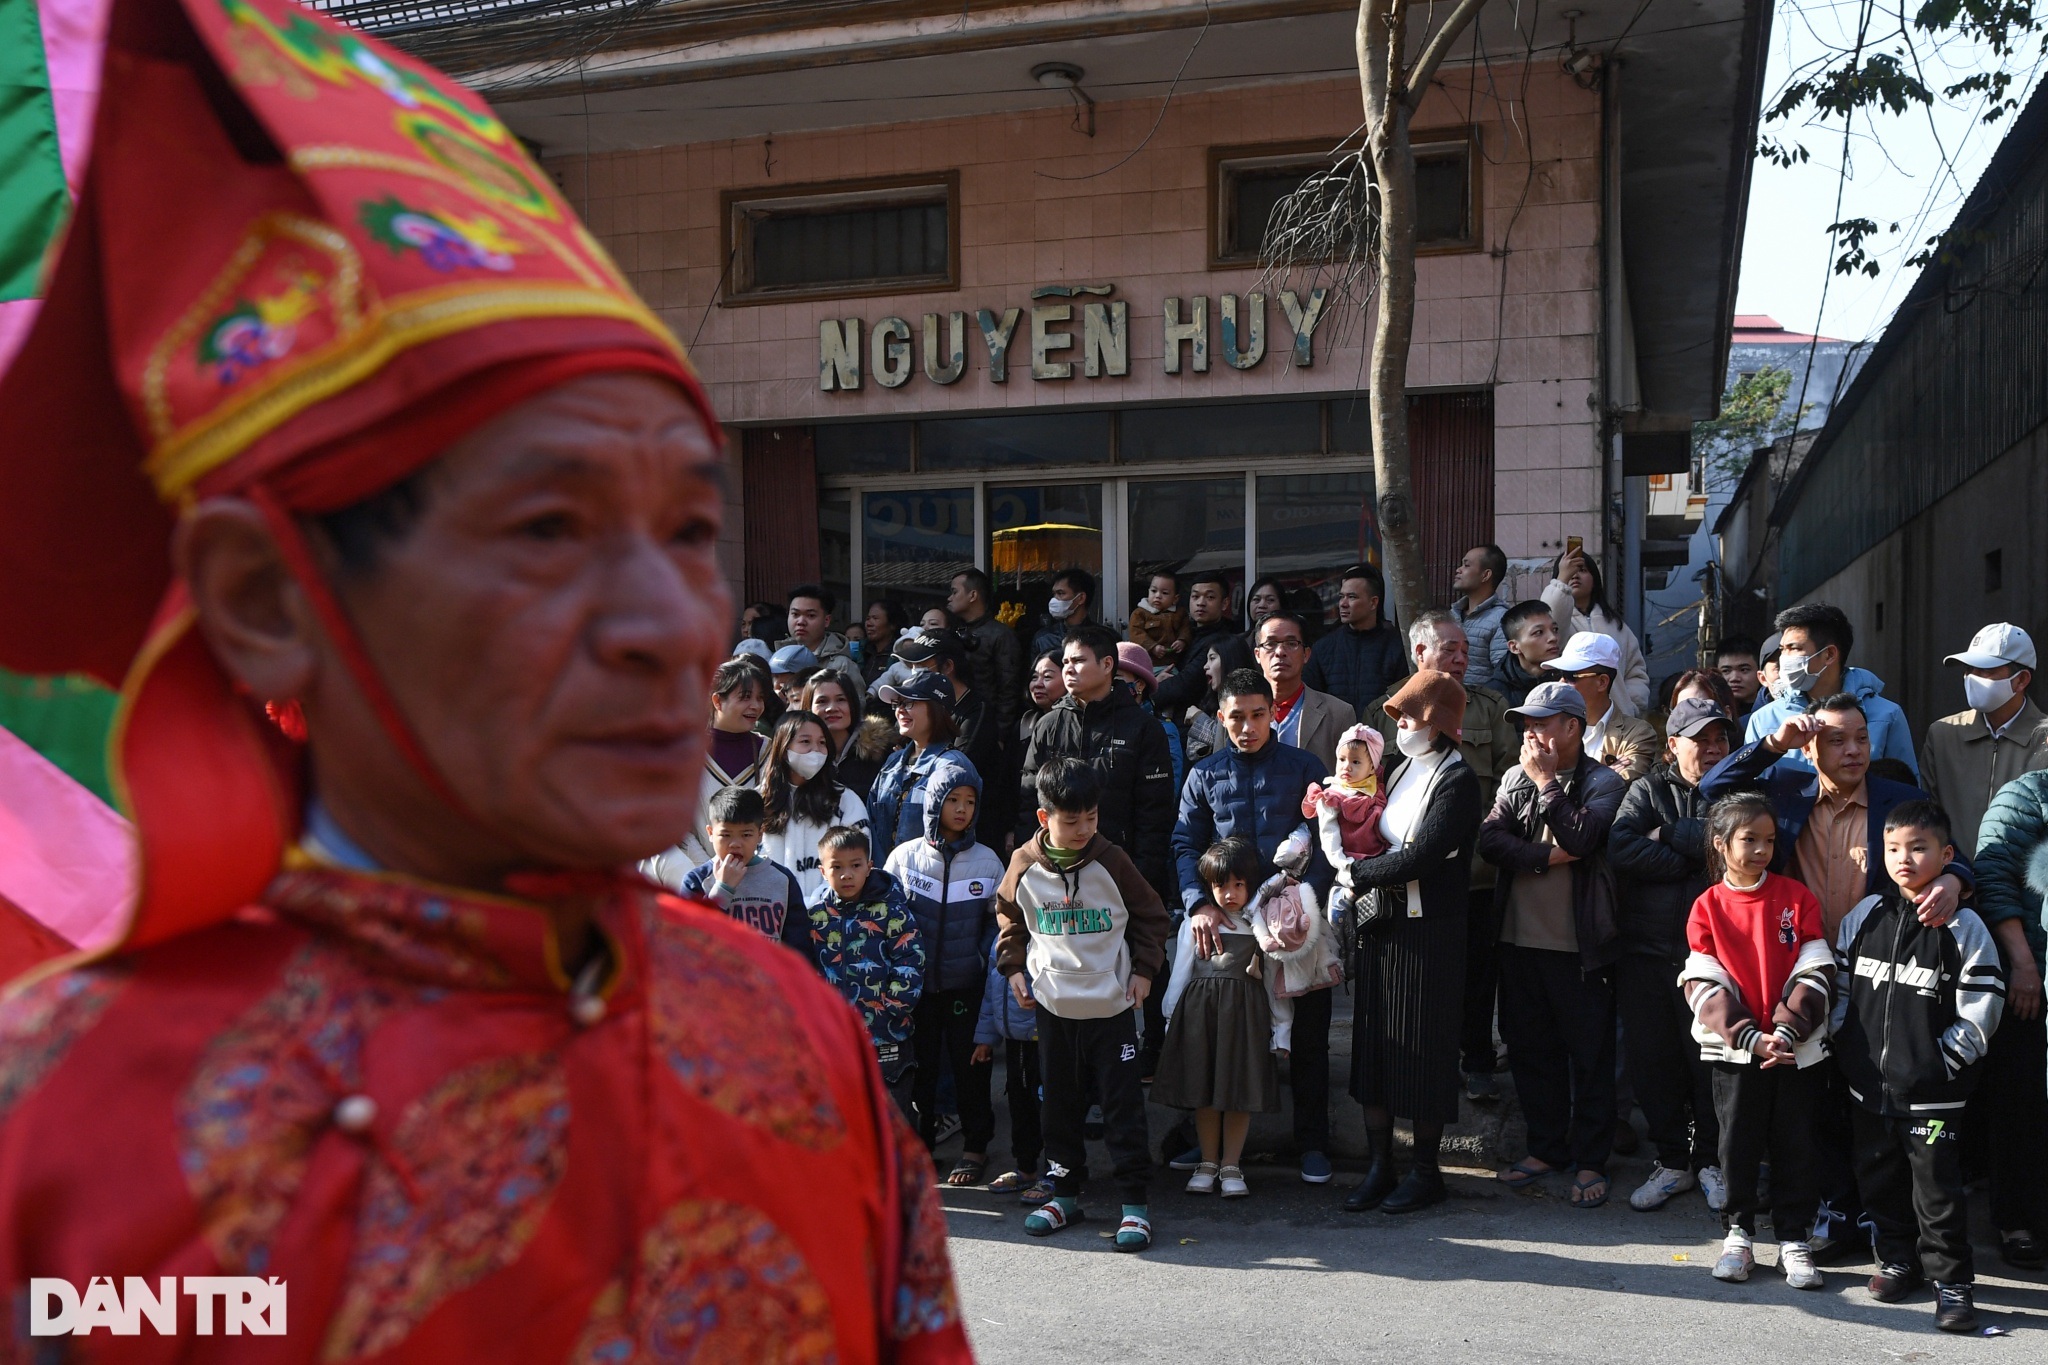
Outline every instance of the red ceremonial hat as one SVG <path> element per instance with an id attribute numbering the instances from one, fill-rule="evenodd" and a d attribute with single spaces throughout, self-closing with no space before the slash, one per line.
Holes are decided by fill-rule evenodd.
<path id="1" fill-rule="evenodd" d="M 193 628 L 190 604 L 172 576 L 168 544 L 180 510 L 197 498 L 238 494 L 264 508 L 329 629 L 403 750 L 425 763 L 313 566 L 291 515 L 342 508 L 400 480 L 497 412 L 579 374 L 636 369 L 673 380 L 717 436 L 715 417 L 677 342 L 640 300 L 513 136 L 474 94 L 412 59 L 285 0 L 114 0 L 91 163 L 36 326 L 0 389 L 0 665 L 25 672 L 85 671 L 122 690 L 110 752 L 117 794 L 141 841 L 142 892 L 124 942 L 147 943 L 219 920 L 259 896 L 299 828 L 299 751 L 224 674 Z"/>

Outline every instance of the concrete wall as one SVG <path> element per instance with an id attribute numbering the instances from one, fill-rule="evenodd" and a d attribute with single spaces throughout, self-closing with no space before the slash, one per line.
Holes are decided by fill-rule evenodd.
<path id="1" fill-rule="evenodd" d="M 2026 629 L 2040 645 L 2048 645 L 2048 549 L 2040 535 L 2041 508 L 2048 507 L 2048 428 L 2042 427 L 1801 600 L 1833 603 L 1847 613 L 1858 636 L 1850 663 L 1875 672 L 1886 684 L 1886 695 L 1906 709 L 1918 741 L 1932 721 L 1965 708 L 1960 668 L 1942 666 L 1941 658 L 1964 647 L 1978 628 L 1993 621 L 2010 621 Z M 1991 550 L 2001 555 L 2002 588 L 1986 591 L 1984 560 Z M 2048 705 L 2048 686 L 2038 676 L 2032 694 Z"/>
<path id="2" fill-rule="evenodd" d="M 1258 270 L 1207 268 L 1207 177 L 1210 146 L 1346 137 L 1359 122 L 1356 84 L 1338 80 L 1266 85 L 1175 98 L 1163 116 L 1158 100 L 1101 103 L 1096 138 L 1081 136 L 1064 107 L 1023 115 L 925 122 L 735 142 L 688 143 L 652 150 L 550 160 L 571 199 L 632 280 L 688 345 L 725 420 L 746 423 L 1353 391 L 1363 386 L 1366 319 L 1353 312 L 1322 324 L 1312 369 L 1287 364 L 1291 334 L 1276 299 L 1268 304 L 1266 360 L 1241 372 L 1220 361 L 1220 295 L 1259 288 Z M 1598 98 L 1541 61 L 1528 73 L 1505 66 L 1447 73 L 1415 121 L 1417 129 L 1478 124 L 1484 155 L 1482 250 L 1422 259 L 1410 386 L 1493 386 L 1495 398 L 1498 542 L 1514 557 L 1553 554 L 1568 533 L 1602 547 L 1598 434 L 1599 204 Z M 738 307 L 708 306 L 720 276 L 719 191 L 956 169 L 961 177 L 961 290 L 953 292 Z M 1007 384 L 991 384 L 972 310 L 1024 308 L 1036 284 L 1112 282 L 1131 308 L 1130 375 L 1113 379 L 1032 380 L 1026 338 L 1020 335 Z M 916 373 L 901 389 L 819 392 L 819 326 L 822 318 L 903 316 L 968 311 L 969 374 L 947 387 Z M 1162 301 L 1208 295 L 1213 362 L 1207 374 L 1163 373 Z"/>

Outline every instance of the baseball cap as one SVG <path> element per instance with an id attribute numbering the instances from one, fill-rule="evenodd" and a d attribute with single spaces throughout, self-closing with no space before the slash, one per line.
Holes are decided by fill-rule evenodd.
<path id="1" fill-rule="evenodd" d="M 1546 667 L 1561 673 L 1573 673 L 1594 667 L 1609 668 L 1618 676 L 1621 670 L 1621 655 L 1619 645 L 1612 637 L 1597 631 L 1583 631 L 1572 634 L 1558 657 L 1547 662 Z"/>
<path id="2" fill-rule="evenodd" d="M 732 658 L 751 657 L 758 659 L 763 665 L 771 665 L 771 651 L 768 645 L 758 638 L 749 637 L 738 642 L 733 651 Z"/>
<path id="3" fill-rule="evenodd" d="M 922 630 L 901 639 L 893 651 L 896 658 L 911 664 L 926 662 L 936 658 L 950 659 L 957 665 L 965 661 L 965 650 L 953 632 Z"/>
<path id="4" fill-rule="evenodd" d="M 1759 666 L 1767 664 L 1782 652 L 1782 632 L 1774 632 L 1766 638 L 1761 648 L 1759 656 Z"/>
<path id="5" fill-rule="evenodd" d="M 892 705 L 909 702 L 923 702 L 941 705 L 950 713 L 954 702 L 953 685 L 940 673 L 929 671 L 916 671 L 897 684 L 881 686 L 877 694 L 883 702 Z"/>
<path id="6" fill-rule="evenodd" d="M 1733 740 L 1735 727 L 1733 719 L 1713 701 L 1702 697 L 1687 697 L 1674 706 L 1667 720 L 1665 728 L 1668 737 L 1694 737 L 1713 724 L 1720 723 L 1729 726 Z"/>
<path id="7" fill-rule="evenodd" d="M 2036 668 L 2037 654 L 2028 632 L 2015 625 L 2001 622 L 1984 626 L 1975 634 L 1966 650 L 1946 657 L 1944 663 L 1961 664 L 1968 668 L 1990 669 L 2012 664 L 2031 669 Z"/>
<path id="8" fill-rule="evenodd" d="M 1568 682 L 1553 681 L 1539 684 L 1531 690 L 1522 706 L 1509 709 L 1506 714 L 1517 715 L 1530 719 L 1544 718 L 1561 714 L 1575 716 L 1583 722 L 1586 717 L 1585 702 L 1579 691 Z"/>
<path id="9" fill-rule="evenodd" d="M 800 644 L 791 644 L 776 650 L 769 661 L 770 672 L 776 675 L 787 675 L 805 672 L 818 667 L 818 658 L 809 648 Z"/>

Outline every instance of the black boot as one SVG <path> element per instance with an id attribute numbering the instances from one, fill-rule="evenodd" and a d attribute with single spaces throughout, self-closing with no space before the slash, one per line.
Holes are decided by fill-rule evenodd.
<path id="1" fill-rule="evenodd" d="M 1395 1215 L 1413 1212 L 1443 1202 L 1447 1197 L 1447 1188 L 1441 1172 L 1437 1167 L 1416 1165 L 1398 1185 L 1379 1205 L 1381 1212 Z"/>
<path id="2" fill-rule="evenodd" d="M 1391 1129 L 1383 1131 L 1368 1131 L 1371 1162 L 1364 1179 L 1346 1198 L 1343 1209 L 1350 1212 L 1361 1212 L 1379 1208 L 1399 1183 L 1394 1172 L 1391 1158 L 1392 1134 Z"/>

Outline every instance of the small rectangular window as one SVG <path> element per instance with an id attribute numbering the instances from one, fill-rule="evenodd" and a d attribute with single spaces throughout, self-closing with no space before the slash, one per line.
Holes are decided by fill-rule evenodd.
<path id="1" fill-rule="evenodd" d="M 1212 148 L 1210 154 L 1211 268 L 1256 264 L 1265 254 L 1267 233 L 1275 208 L 1313 175 L 1333 165 L 1335 158 L 1327 144 L 1277 144 L 1268 146 Z M 1423 253 L 1475 250 L 1478 245 L 1478 185 L 1475 129 L 1419 131 L 1412 136 L 1416 159 L 1417 249 Z"/>
<path id="2" fill-rule="evenodd" d="M 723 296 L 729 304 L 957 289 L 958 184 L 956 175 L 914 181 L 864 182 L 725 192 L 723 220 L 729 273 Z"/>

